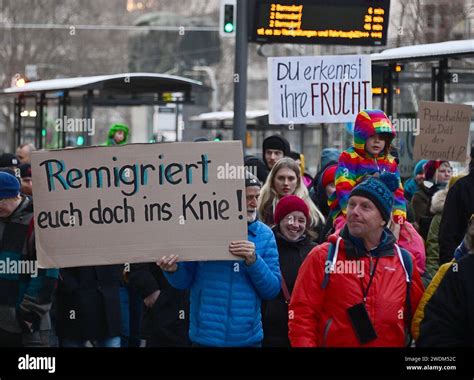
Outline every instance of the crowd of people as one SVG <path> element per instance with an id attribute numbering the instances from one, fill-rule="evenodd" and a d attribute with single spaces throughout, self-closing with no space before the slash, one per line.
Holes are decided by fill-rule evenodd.
<path id="1" fill-rule="evenodd" d="M 157 262 L 127 265 L 90 266 L 59 269 L 38 269 L 34 272 L 18 274 L 2 271 L 7 262 L 36 262 L 33 208 L 34 185 L 31 178 L 31 144 L 20 145 L 15 154 L 0 155 L 0 347 L 139 347 L 338 347 L 473 346 L 474 340 L 474 147 L 468 171 L 454 177 L 450 161 L 424 160 L 416 163 L 412 178 L 402 181 L 393 144 L 396 133 L 388 117 L 381 110 L 366 110 L 359 113 L 354 124 L 353 146 L 342 152 L 330 147 L 322 151 L 319 171 L 313 177 L 306 173 L 304 156 L 292 150 L 288 141 L 281 135 L 268 136 L 263 142 L 262 157 L 246 156 L 244 160 L 247 172 L 245 181 L 248 239 L 229 242 L 228 250 L 236 260 L 181 262 L 176 254 L 157 258 Z M 110 129 L 107 147 L 128 143 L 129 128 L 117 123 Z"/>

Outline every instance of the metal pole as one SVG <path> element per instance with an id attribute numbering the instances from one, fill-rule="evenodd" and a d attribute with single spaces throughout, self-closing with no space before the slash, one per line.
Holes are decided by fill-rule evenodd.
<path id="1" fill-rule="evenodd" d="M 179 103 L 176 103 L 176 109 L 175 107 L 176 113 L 175 123 L 176 137 L 176 142 L 179 142 Z"/>
<path id="2" fill-rule="evenodd" d="M 22 95 L 20 95 L 15 99 L 14 108 L 15 117 L 14 120 L 14 126 L 15 134 L 14 149 L 20 145 L 21 143 L 21 125 L 22 121 L 21 119 L 22 105 L 21 107 L 22 101 Z"/>
<path id="3" fill-rule="evenodd" d="M 65 120 L 65 118 L 67 115 L 67 107 L 68 95 L 68 91 L 64 91 L 62 99 L 62 119 Z M 63 149 L 66 148 L 67 138 L 66 140 L 67 134 L 65 126 L 63 126 L 63 130 L 61 131 L 62 137 L 62 144 L 61 148 Z"/>
<path id="4" fill-rule="evenodd" d="M 439 102 L 444 102 L 445 94 L 445 79 L 447 75 L 448 67 L 448 61 L 446 58 L 439 61 L 439 68 L 437 82 L 437 99 L 435 99 Z"/>
<path id="5" fill-rule="evenodd" d="M 388 89 L 386 110 L 385 111 L 387 115 L 392 115 L 393 117 L 393 101 L 394 97 L 393 94 L 394 90 L 393 81 L 393 76 L 392 74 L 394 70 L 394 65 L 390 65 L 389 68 L 388 72 L 387 85 Z"/>
<path id="6" fill-rule="evenodd" d="M 95 121 L 92 119 L 93 105 L 93 100 L 94 94 L 93 90 L 89 90 L 87 94 L 86 101 L 86 117 L 88 121 L 88 122 L 92 123 Z M 86 135 L 86 146 L 91 146 L 92 144 L 92 136 L 90 136 L 88 132 Z M 97 130 L 94 131 L 97 132 Z"/>
<path id="7" fill-rule="evenodd" d="M 436 101 L 436 91 L 437 75 L 437 69 L 436 67 L 432 67 L 431 84 L 431 99 L 432 101 Z"/>
<path id="8" fill-rule="evenodd" d="M 233 139 L 242 141 L 244 154 L 245 156 L 246 142 L 246 108 L 247 86 L 248 43 L 248 22 L 247 18 L 248 6 L 248 0 L 237 0 L 237 24 L 235 50 L 235 63 L 234 86 L 234 124 Z"/>
<path id="9" fill-rule="evenodd" d="M 42 149 L 46 144 L 46 140 L 44 145 L 43 143 L 43 136 L 42 132 L 44 127 L 44 113 L 45 97 L 45 93 L 41 91 L 39 103 L 39 108 L 37 116 L 38 124 L 36 134 L 39 134 L 39 144 L 37 145 L 38 149 Z"/>

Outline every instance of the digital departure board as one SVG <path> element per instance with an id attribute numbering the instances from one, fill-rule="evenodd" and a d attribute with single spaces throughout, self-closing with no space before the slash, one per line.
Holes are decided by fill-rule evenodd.
<path id="1" fill-rule="evenodd" d="M 390 0 L 308 0 L 290 1 L 254 0 L 251 9 L 250 33 L 249 38 L 250 42 L 265 43 L 329 44 L 360 45 L 369 46 L 380 46 L 386 44 L 389 16 Z"/>

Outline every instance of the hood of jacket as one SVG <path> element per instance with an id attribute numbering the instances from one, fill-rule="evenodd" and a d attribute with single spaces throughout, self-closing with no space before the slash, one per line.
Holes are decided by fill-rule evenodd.
<path id="1" fill-rule="evenodd" d="M 121 124 L 114 124 L 110 129 L 108 135 L 109 140 L 113 140 L 113 138 L 116 132 L 121 131 L 125 132 L 124 133 L 124 140 L 118 145 L 126 144 L 128 139 L 129 132 L 129 128 L 125 125 Z"/>
<path id="2" fill-rule="evenodd" d="M 443 210 L 448 191 L 448 188 L 445 188 L 436 192 L 432 197 L 431 201 L 430 212 L 433 214 L 441 214 Z"/>
<path id="3" fill-rule="evenodd" d="M 354 136 L 353 145 L 354 149 L 360 156 L 372 158 L 374 156 L 365 151 L 365 145 L 368 138 L 376 134 L 388 134 L 390 137 L 390 143 L 396 136 L 396 132 L 392 124 L 383 111 L 377 110 L 367 110 L 359 113 L 356 119 L 354 127 Z M 389 150 L 389 146 L 385 146 L 383 155 L 388 155 Z"/>
<path id="4" fill-rule="evenodd" d="M 22 196 L 22 200 L 20 204 L 13 212 L 8 218 L 3 218 L 3 220 L 16 222 L 21 221 L 22 217 L 29 216 L 33 211 L 33 202 L 31 197 L 29 196 Z"/>
<path id="5" fill-rule="evenodd" d="M 383 230 L 380 242 L 378 246 L 368 252 L 365 247 L 362 239 L 352 236 L 349 232 L 347 225 L 345 225 L 339 235 L 343 240 L 343 247 L 348 258 L 358 258 L 366 256 L 369 252 L 372 257 L 394 256 L 394 244 L 396 243 L 396 239 L 392 232 L 387 227 Z M 338 238 L 338 232 L 329 237 L 328 241 L 335 245 Z"/>
<path id="6" fill-rule="evenodd" d="M 447 184 L 436 184 L 430 181 L 429 181 L 424 180 L 419 186 L 419 190 L 426 194 L 430 199 L 436 192 L 446 188 Z"/>

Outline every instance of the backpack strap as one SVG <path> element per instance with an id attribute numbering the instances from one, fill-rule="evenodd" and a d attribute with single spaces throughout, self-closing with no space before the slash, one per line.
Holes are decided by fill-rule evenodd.
<path id="1" fill-rule="evenodd" d="M 406 282 L 409 283 L 411 282 L 413 271 L 413 264 L 411 256 L 409 252 L 405 250 L 400 248 L 397 244 L 395 244 L 395 248 L 398 254 L 398 256 L 401 262 L 405 272 L 406 276 Z"/>
<path id="2" fill-rule="evenodd" d="M 284 277 L 282 272 L 280 272 L 281 274 L 281 287 L 282 291 L 285 301 L 286 304 L 289 304 L 291 297 L 289 290 L 287 286 L 286 281 Z"/>
<path id="3" fill-rule="evenodd" d="M 320 288 L 324 289 L 326 288 L 329 281 L 329 277 L 331 272 L 334 271 L 334 268 L 337 261 L 337 257 L 339 249 L 340 242 L 342 241 L 342 237 L 338 237 L 336 244 L 336 245 L 330 243 L 326 260 L 324 267 L 325 274 L 324 277 L 323 281 Z"/>
<path id="4" fill-rule="evenodd" d="M 34 225 L 34 217 L 32 217 L 28 226 L 27 237 L 27 253 L 30 258 L 36 257 L 35 256 L 35 246 Z"/>

